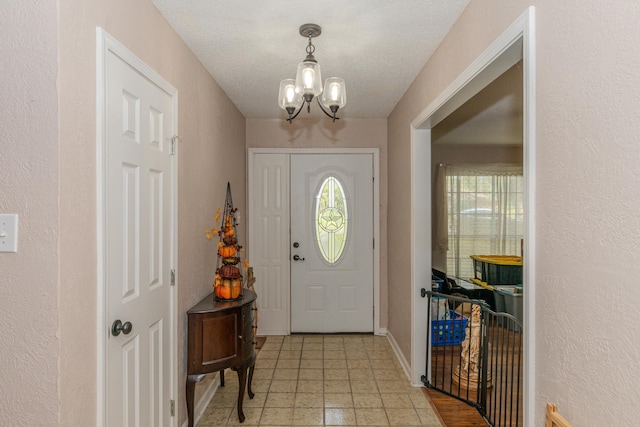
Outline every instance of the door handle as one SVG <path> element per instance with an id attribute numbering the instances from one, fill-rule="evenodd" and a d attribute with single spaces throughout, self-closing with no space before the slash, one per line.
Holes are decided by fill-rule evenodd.
<path id="1" fill-rule="evenodd" d="M 303 256 L 302 259 L 299 255 L 295 254 L 293 257 L 293 260 L 296 261 L 304 261 L 305 259 Z"/>
<path id="2" fill-rule="evenodd" d="M 132 326 L 131 322 L 127 321 L 123 324 L 118 318 L 112 325 L 111 332 L 113 336 L 118 336 L 121 332 L 126 335 L 128 335 L 132 330 Z"/>

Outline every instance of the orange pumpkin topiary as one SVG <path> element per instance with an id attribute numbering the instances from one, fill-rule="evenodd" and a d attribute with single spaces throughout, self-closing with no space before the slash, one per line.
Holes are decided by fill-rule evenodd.
<path id="1" fill-rule="evenodd" d="M 231 245 L 227 245 L 229 246 L 224 246 L 220 247 L 218 252 L 222 258 L 227 258 L 232 257 L 236 254 L 237 250 L 235 246 Z"/>

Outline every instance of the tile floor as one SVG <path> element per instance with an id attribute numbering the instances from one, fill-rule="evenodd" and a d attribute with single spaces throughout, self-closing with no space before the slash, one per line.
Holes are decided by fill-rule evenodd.
<path id="1" fill-rule="evenodd" d="M 245 394 L 244 403 L 245 422 L 240 424 L 237 417 L 236 403 L 238 386 L 236 372 L 229 372 L 225 375 L 226 385 L 218 390 L 199 422 L 197 427 L 240 425 L 248 427 L 259 426 L 416 426 L 442 427 L 422 389 L 411 387 L 386 337 L 378 337 L 370 335 L 294 335 L 290 336 L 269 336 L 258 354 L 252 386 L 255 396 L 251 401 Z"/>

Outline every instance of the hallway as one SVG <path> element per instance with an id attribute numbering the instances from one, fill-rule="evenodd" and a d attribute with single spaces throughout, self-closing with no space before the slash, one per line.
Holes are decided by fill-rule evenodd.
<path id="1" fill-rule="evenodd" d="M 422 389 L 411 386 L 386 337 L 367 335 L 294 335 L 290 336 L 269 336 L 258 354 L 252 388 L 255 393 L 253 401 L 245 396 L 243 409 L 247 419 L 240 425 L 235 408 L 238 387 L 236 374 L 228 371 L 225 377 L 225 387 L 219 388 L 199 422 L 198 427 L 241 425 L 246 427 L 259 426 L 417 426 L 439 427 L 443 426 Z"/>

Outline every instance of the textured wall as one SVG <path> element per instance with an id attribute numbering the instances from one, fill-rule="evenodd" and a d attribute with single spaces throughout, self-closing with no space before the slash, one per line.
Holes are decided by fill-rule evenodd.
<path id="1" fill-rule="evenodd" d="M 58 69 L 56 2 L 33 1 L 29 2 L 3 2 L 0 13 L 0 104 L 0 213 L 19 213 L 18 253 L 0 253 L 0 395 L 0 426 L 58 426 L 58 260 L 59 215 L 58 200 L 58 114 L 56 81 Z"/>
<path id="2" fill-rule="evenodd" d="M 60 3 L 60 89 L 61 211 L 60 321 L 61 367 L 61 421 L 64 426 L 95 426 L 97 393 L 97 332 L 96 306 L 97 302 L 96 239 L 96 132 L 95 27 L 101 26 L 179 90 L 179 133 L 182 138 L 179 148 L 178 289 L 178 411 L 179 425 L 186 419 L 184 388 L 186 369 L 186 311 L 209 292 L 215 268 L 215 245 L 204 237 L 204 229 L 212 226 L 216 209 L 223 206 L 227 181 L 231 182 L 235 205 L 243 213 L 245 206 L 245 120 L 225 94 L 148 0 L 68 0 Z M 243 242 L 243 226 L 239 232 Z"/>
<path id="3" fill-rule="evenodd" d="M 246 141 L 247 147 L 260 148 L 379 148 L 380 176 L 380 308 L 380 326 L 384 329 L 387 325 L 387 219 L 387 158 L 386 119 L 342 119 L 334 123 L 327 119 L 302 119 L 298 118 L 291 124 L 283 120 L 253 119 L 247 119 L 247 128 Z"/>
<path id="4" fill-rule="evenodd" d="M 409 123 L 462 71 L 531 4 L 536 6 L 537 59 L 536 194 L 536 284 L 536 332 L 534 354 L 536 366 L 535 425 L 543 424 L 544 403 L 550 401 L 559 404 L 561 411 L 576 426 L 634 426 L 640 417 L 640 387 L 640 366 L 637 362 L 637 353 L 640 348 L 640 287 L 636 284 L 640 268 L 640 204 L 637 160 L 640 156 L 638 99 L 640 95 L 640 32 L 635 30 L 640 17 L 640 5 L 631 1 L 537 1 L 492 0 L 470 4 L 389 118 L 389 187 L 389 236 L 407 234 L 409 211 L 400 208 L 410 202 L 409 195 L 399 191 L 409 179 L 409 171 L 400 167 L 409 161 Z M 389 255 L 389 276 L 402 275 L 407 279 L 389 285 L 389 329 L 409 356 L 409 320 L 401 308 L 409 296 L 409 265 L 399 256 Z M 400 254 L 408 250 L 408 242 L 389 238 L 389 254 Z"/>
<path id="5" fill-rule="evenodd" d="M 556 401 L 570 420 L 577 426 L 637 425 L 640 418 L 640 366 L 637 359 L 640 346 L 640 288 L 637 283 L 640 272 L 640 176 L 638 172 L 640 120 L 640 33 L 635 29 L 640 17 L 640 3 L 629 1 L 577 1 L 562 2 L 544 1 L 538 8 L 538 159 L 537 244 L 538 264 L 536 361 L 537 365 L 537 404 L 540 409 L 546 400 Z"/>

